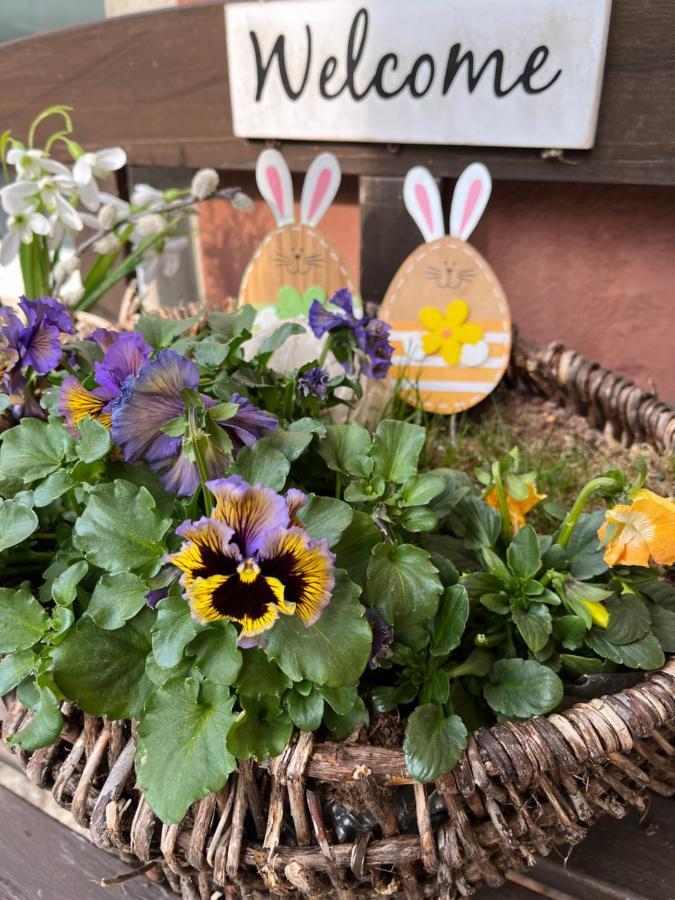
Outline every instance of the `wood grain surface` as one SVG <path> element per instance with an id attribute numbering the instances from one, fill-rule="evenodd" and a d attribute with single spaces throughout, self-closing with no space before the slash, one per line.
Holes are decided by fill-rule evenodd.
<path id="1" fill-rule="evenodd" d="M 0 49 L 0 123 L 21 135 L 36 112 L 53 103 L 67 103 L 75 109 L 78 138 L 88 147 L 123 144 L 133 164 L 201 166 L 210 165 L 226 170 L 253 169 L 262 142 L 239 139 L 232 136 L 222 2 L 212 2 L 113 19 L 4 44 Z M 537 150 L 514 150 L 349 144 L 328 145 L 338 154 L 344 173 L 385 176 L 403 175 L 414 163 L 428 165 L 438 176 L 455 176 L 478 154 L 497 179 L 675 184 L 675 4 L 670 0 L 614 0 L 596 147 L 591 151 L 569 152 L 570 164 L 542 159 Z M 282 148 L 292 171 L 304 171 L 320 147 L 316 143 L 288 142 Z"/>

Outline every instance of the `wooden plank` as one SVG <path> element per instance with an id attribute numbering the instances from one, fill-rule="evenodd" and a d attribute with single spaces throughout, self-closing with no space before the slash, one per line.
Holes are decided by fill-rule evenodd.
<path id="1" fill-rule="evenodd" d="M 126 882 L 123 887 L 103 887 L 100 883 L 102 879 L 116 876 L 128 870 L 118 859 L 94 847 L 89 841 L 55 821 L 4 788 L 0 788 L 0 900 L 33 900 L 40 898 L 51 900 L 111 900 L 115 897 L 123 897 L 127 900 L 168 900 L 176 895 L 142 876 Z"/>
<path id="2" fill-rule="evenodd" d="M 49 104 L 64 103 L 74 106 L 78 136 L 86 147 L 124 144 L 133 164 L 197 166 L 211 165 L 224 169 L 252 169 L 262 143 L 233 138 L 231 129 L 222 2 L 212 2 L 113 19 L 5 44 L 0 55 L 0 121 L 21 135 L 34 114 Z M 537 150 L 403 146 L 388 148 L 376 145 L 287 143 L 283 149 L 293 171 L 303 171 L 320 148 L 331 147 L 339 156 L 345 173 L 400 178 L 413 164 L 428 164 L 438 176 L 455 177 L 468 162 L 477 157 L 488 163 L 495 178 L 527 180 L 675 184 L 675 7 L 670 0 L 615 0 L 610 29 L 606 71 L 596 148 L 568 154 L 573 165 L 542 160 Z"/>

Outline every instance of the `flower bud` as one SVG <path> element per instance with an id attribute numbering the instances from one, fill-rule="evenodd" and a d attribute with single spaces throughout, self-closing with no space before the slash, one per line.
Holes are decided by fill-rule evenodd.
<path id="1" fill-rule="evenodd" d="M 104 204 L 100 209 L 98 213 L 98 221 L 101 227 L 106 230 L 112 229 L 117 222 L 117 211 L 112 204 Z"/>
<path id="2" fill-rule="evenodd" d="M 83 285 L 78 285 L 65 290 L 60 291 L 60 298 L 65 305 L 72 306 L 78 302 L 84 295 L 85 289 Z"/>
<path id="3" fill-rule="evenodd" d="M 204 168 L 197 171 L 193 177 L 191 183 L 191 194 L 199 200 L 203 200 L 209 197 L 217 190 L 219 182 L 219 177 L 217 172 L 211 168 Z"/>
<path id="4" fill-rule="evenodd" d="M 240 211 L 249 212 L 253 207 L 253 201 L 248 195 L 241 191 L 237 191 L 231 199 L 231 202 L 234 207 Z"/>
<path id="5" fill-rule="evenodd" d="M 80 259 L 76 256 L 72 256 L 66 259 L 61 260 L 54 266 L 54 277 L 56 284 L 60 284 L 67 280 L 68 277 L 80 268 Z"/>
<path id="6" fill-rule="evenodd" d="M 150 213 L 140 217 L 136 223 L 136 232 L 141 237 L 155 236 L 161 234 L 166 228 L 166 223 L 163 217 L 156 213 Z"/>
<path id="7" fill-rule="evenodd" d="M 120 248 L 120 241 L 117 235 L 113 231 L 103 236 L 94 243 L 93 248 L 94 252 L 101 255 L 117 252 Z"/>

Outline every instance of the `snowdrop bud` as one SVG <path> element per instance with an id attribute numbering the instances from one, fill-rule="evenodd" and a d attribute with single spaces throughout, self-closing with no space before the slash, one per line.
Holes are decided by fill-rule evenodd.
<path id="1" fill-rule="evenodd" d="M 115 225 L 117 221 L 117 211 L 112 204 L 104 204 L 98 212 L 98 221 L 101 227 L 106 230 L 112 229 Z"/>
<path id="2" fill-rule="evenodd" d="M 136 225 L 136 231 L 139 236 L 144 237 L 152 236 L 161 234 L 166 228 L 166 223 L 162 216 L 156 213 L 151 213 L 138 218 Z"/>
<path id="3" fill-rule="evenodd" d="M 81 299 L 85 292 L 85 288 L 81 285 L 77 285 L 60 292 L 60 298 L 67 306 L 71 306 L 77 303 Z"/>
<path id="4" fill-rule="evenodd" d="M 241 191 L 237 191 L 231 199 L 232 205 L 238 210 L 246 212 L 250 211 L 253 207 L 253 201 L 248 195 Z"/>
<path id="5" fill-rule="evenodd" d="M 94 243 L 93 248 L 96 253 L 102 255 L 117 252 L 120 247 L 120 241 L 117 235 L 113 232 L 112 232 L 103 236 Z"/>
<path id="6" fill-rule="evenodd" d="M 54 277 L 57 284 L 61 284 L 72 274 L 80 268 L 80 257 L 72 256 L 69 258 L 59 261 L 54 268 Z"/>
<path id="7" fill-rule="evenodd" d="M 219 182 L 219 177 L 217 172 L 211 168 L 203 168 L 196 172 L 191 182 L 191 194 L 199 200 L 203 200 L 209 197 L 217 190 Z"/>

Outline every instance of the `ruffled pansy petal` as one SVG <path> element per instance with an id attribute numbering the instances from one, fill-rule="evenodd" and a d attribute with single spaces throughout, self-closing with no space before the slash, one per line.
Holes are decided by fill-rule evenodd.
<path id="1" fill-rule="evenodd" d="M 61 385 L 59 405 L 59 413 L 64 419 L 67 427 L 71 432 L 77 434 L 76 428 L 84 418 L 90 416 L 106 427 L 110 428 L 110 414 L 102 412 L 108 402 L 106 398 L 99 397 L 96 393 L 88 390 L 73 376 L 68 376 Z"/>
<path id="2" fill-rule="evenodd" d="M 213 516 L 233 528 L 235 534 L 234 539 L 246 556 L 253 556 L 260 548 L 268 531 L 280 527 L 286 527 L 289 523 L 289 513 L 285 499 L 271 489 L 259 485 L 251 486 L 236 477 L 206 482 L 207 486 L 217 500 Z"/>
<path id="3" fill-rule="evenodd" d="M 180 550 L 167 556 L 166 561 L 180 569 L 184 574 L 184 583 L 189 584 L 197 578 L 205 578 L 217 574 L 233 575 L 241 559 L 241 555 L 236 545 L 230 543 L 234 531 L 221 522 L 207 517 L 203 517 L 196 522 L 185 521 L 176 531 L 179 536 L 186 539 Z"/>
<path id="4" fill-rule="evenodd" d="M 635 493 L 632 504 L 618 504 L 606 513 L 606 521 L 597 533 L 601 540 L 607 540 L 603 557 L 609 566 L 623 565 L 648 566 L 650 558 L 657 564 L 668 565 L 675 563 L 675 501 L 660 496 L 644 488 Z M 608 525 L 613 526 L 612 531 L 608 531 Z"/>
<path id="5" fill-rule="evenodd" d="M 293 604 L 298 615 L 307 627 L 316 622 L 325 606 L 329 602 L 334 585 L 333 569 L 335 557 L 329 551 L 327 541 L 314 541 L 302 528 L 292 527 L 269 534 L 260 554 L 260 570 L 266 578 L 276 578 L 284 587 L 284 598 L 287 604 Z"/>
<path id="6" fill-rule="evenodd" d="M 302 491 L 295 488 L 291 488 L 285 494 L 288 511 L 289 520 L 292 525 L 303 525 L 298 519 L 297 514 L 307 503 L 307 495 Z"/>
<path id="7" fill-rule="evenodd" d="M 95 379 L 101 391 L 105 391 L 110 395 L 110 399 L 115 399 L 128 376 L 137 376 L 147 362 L 153 349 L 144 341 L 140 333 L 133 332 L 119 336 L 106 351 L 102 362 L 95 362 Z"/>
<path id="8" fill-rule="evenodd" d="M 216 575 L 198 579 L 188 588 L 187 595 L 193 616 L 200 622 L 211 622 L 226 618 L 238 622 L 243 626 L 240 635 L 243 639 L 252 637 L 265 631 L 273 626 L 278 616 L 279 611 L 274 591 L 263 578 L 257 577 L 254 582 L 248 583 L 235 576 Z"/>

